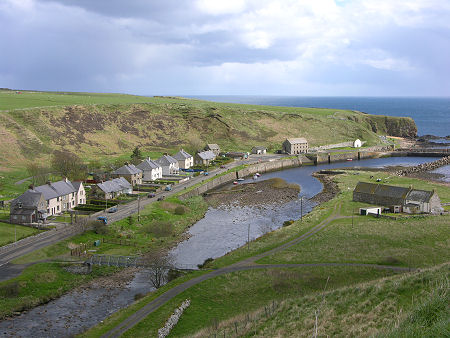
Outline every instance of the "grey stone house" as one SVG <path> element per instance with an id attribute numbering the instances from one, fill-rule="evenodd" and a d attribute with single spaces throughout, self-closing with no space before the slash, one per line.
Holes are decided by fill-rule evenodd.
<path id="1" fill-rule="evenodd" d="M 149 158 L 147 158 L 138 165 L 136 166 L 137 168 L 142 170 L 143 172 L 143 180 L 146 181 L 153 181 L 157 179 L 162 178 L 162 166 L 155 161 L 154 161 Z"/>
<path id="2" fill-rule="evenodd" d="M 216 144 L 207 144 L 204 149 L 206 151 L 212 151 L 216 157 L 219 156 L 220 152 L 220 147 Z"/>
<path id="3" fill-rule="evenodd" d="M 91 192 L 93 195 L 100 196 L 104 199 L 113 199 L 123 194 L 131 194 L 133 189 L 131 184 L 123 177 L 121 177 L 106 181 L 98 184 L 92 188 Z"/>
<path id="4" fill-rule="evenodd" d="M 10 203 L 10 223 L 23 224 L 34 223 L 45 219 L 47 215 L 46 212 L 46 207 L 47 203 L 44 197 L 43 193 L 35 191 L 34 189 L 29 189 Z"/>
<path id="5" fill-rule="evenodd" d="M 306 139 L 304 138 L 290 138 L 288 139 L 287 139 L 283 142 L 282 147 L 283 152 L 289 154 L 294 155 L 302 153 L 307 153 L 308 151 L 308 143 Z"/>
<path id="6" fill-rule="evenodd" d="M 208 166 L 216 157 L 216 156 L 213 151 L 209 150 L 208 151 L 198 152 L 195 156 L 194 161 L 196 165 L 203 165 Z"/>
<path id="7" fill-rule="evenodd" d="M 142 178 L 143 174 L 142 170 L 137 168 L 135 165 L 131 164 L 125 164 L 125 165 L 117 169 L 111 173 L 111 176 L 117 178 L 123 177 L 133 186 L 137 185 L 142 184 Z"/>
<path id="8" fill-rule="evenodd" d="M 353 200 L 359 202 L 388 207 L 393 212 L 420 213 L 434 213 L 442 211 L 440 200 L 435 191 L 427 191 L 403 187 L 363 182 L 358 182 L 358 183 L 353 192 Z"/>
<path id="9" fill-rule="evenodd" d="M 262 154 L 266 154 L 267 150 L 267 148 L 263 146 L 256 146 L 252 148 L 251 152 L 252 154 L 256 154 L 260 155 Z"/>
<path id="10" fill-rule="evenodd" d="M 166 154 L 154 162 L 158 163 L 162 168 L 162 175 L 178 175 L 179 173 L 179 164 L 177 160 L 171 156 L 167 154 Z"/>

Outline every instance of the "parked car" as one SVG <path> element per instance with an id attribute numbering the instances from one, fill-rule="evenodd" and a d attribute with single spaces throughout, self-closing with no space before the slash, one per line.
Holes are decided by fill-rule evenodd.
<path id="1" fill-rule="evenodd" d="M 154 193 L 150 193 L 146 196 L 149 198 L 154 198 L 156 195 Z"/>
<path id="2" fill-rule="evenodd" d="M 220 168 L 226 168 L 226 166 L 225 165 L 221 165 Z"/>
<path id="3" fill-rule="evenodd" d="M 172 186 L 171 185 L 167 185 L 165 188 L 165 191 L 171 191 L 172 190 Z"/>
<path id="4" fill-rule="evenodd" d="M 208 176 L 209 174 L 209 172 L 204 172 L 204 176 Z"/>
<path id="5" fill-rule="evenodd" d="M 162 196 L 158 197 L 157 201 L 161 201 L 164 200 L 165 196 Z"/>
<path id="6" fill-rule="evenodd" d="M 108 213 L 113 213 L 117 212 L 118 208 L 117 210 L 117 207 L 113 207 L 107 210 Z"/>
<path id="7" fill-rule="evenodd" d="M 97 220 L 101 221 L 105 224 L 107 224 L 107 217 L 103 216 L 99 216 L 98 218 L 97 216 Z"/>

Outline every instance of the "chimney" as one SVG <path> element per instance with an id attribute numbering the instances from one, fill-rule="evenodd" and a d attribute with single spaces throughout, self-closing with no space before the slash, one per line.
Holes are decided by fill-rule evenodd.
<path id="1" fill-rule="evenodd" d="M 167 152 L 162 155 L 168 156 L 168 153 Z"/>
<path id="2" fill-rule="evenodd" d="M 67 177 L 64 177 L 64 180 L 67 184 L 69 181 Z"/>
<path id="3" fill-rule="evenodd" d="M 29 187 L 30 190 L 34 190 L 34 185 L 32 184 L 30 184 Z"/>
<path id="4" fill-rule="evenodd" d="M 46 184 L 51 186 L 51 181 L 50 180 L 46 182 Z"/>

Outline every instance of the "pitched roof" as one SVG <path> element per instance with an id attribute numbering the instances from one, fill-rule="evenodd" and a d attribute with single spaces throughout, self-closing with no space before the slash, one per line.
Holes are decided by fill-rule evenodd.
<path id="1" fill-rule="evenodd" d="M 216 144 L 208 144 L 207 143 L 206 148 L 209 148 L 211 150 L 220 150 L 220 147 Z"/>
<path id="2" fill-rule="evenodd" d="M 132 187 L 130 183 L 124 178 L 123 177 L 119 177 L 111 180 L 96 184 L 103 192 L 108 193 L 122 191 L 126 189 L 128 189 Z"/>
<path id="3" fill-rule="evenodd" d="M 162 166 L 167 166 L 171 164 L 178 164 L 178 161 L 176 159 L 169 155 L 163 155 L 162 157 L 155 161 Z"/>
<path id="4" fill-rule="evenodd" d="M 137 174 L 142 173 L 142 170 L 137 168 L 135 165 L 131 164 L 127 164 L 119 168 L 112 172 L 112 174 L 117 175 L 133 175 Z"/>
<path id="5" fill-rule="evenodd" d="M 216 155 L 210 150 L 207 151 L 199 152 L 196 154 L 203 160 L 211 160 L 215 159 Z"/>
<path id="6" fill-rule="evenodd" d="M 382 197 L 391 197 L 405 199 L 408 193 L 412 189 L 401 187 L 381 184 L 377 184 L 365 182 L 358 182 L 357 186 L 355 187 L 354 192 L 370 194 L 376 195 Z"/>
<path id="7" fill-rule="evenodd" d="M 72 182 L 72 184 L 75 190 L 78 191 L 79 191 L 79 189 L 82 184 L 82 182 L 80 181 L 76 181 Z"/>
<path id="8" fill-rule="evenodd" d="M 161 167 L 161 165 L 155 161 L 154 161 L 149 158 L 146 159 L 136 166 L 139 169 L 143 171 L 148 170 L 152 170 Z"/>
<path id="9" fill-rule="evenodd" d="M 251 149 L 253 150 L 266 150 L 267 148 L 263 146 L 256 146 Z"/>
<path id="10" fill-rule="evenodd" d="M 420 202 L 425 202 L 423 203 L 429 202 L 434 193 L 433 191 L 426 191 L 422 190 L 412 189 L 408 194 L 406 198 L 408 200 Z"/>
<path id="11" fill-rule="evenodd" d="M 23 207 L 38 207 L 38 203 L 42 195 L 42 193 L 31 189 L 29 189 L 11 202 L 11 206 L 13 207 L 21 203 Z"/>
<path id="12" fill-rule="evenodd" d="M 191 155 L 182 149 L 174 155 L 173 154 L 173 158 L 183 161 L 183 160 L 188 159 L 192 157 L 192 155 Z"/>
<path id="13" fill-rule="evenodd" d="M 67 195 L 77 191 L 69 180 L 62 180 L 60 181 L 43 185 L 37 187 L 36 186 L 34 190 L 43 194 L 45 199 L 48 200 L 59 197 Z"/>
<path id="14" fill-rule="evenodd" d="M 301 137 L 299 138 L 289 138 L 285 140 L 287 141 L 291 144 L 300 144 L 307 143 L 307 140 L 305 138 Z"/>

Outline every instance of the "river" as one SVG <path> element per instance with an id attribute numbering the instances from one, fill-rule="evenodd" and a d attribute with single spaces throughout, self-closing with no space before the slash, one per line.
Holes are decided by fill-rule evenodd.
<path id="1" fill-rule="evenodd" d="M 298 183 L 301 187 L 299 199 L 276 208 L 269 206 L 253 207 L 209 208 L 204 218 L 191 227 L 189 231 L 191 237 L 177 246 L 172 252 L 176 264 L 199 264 L 209 257 L 216 258 L 245 244 L 249 235 L 252 240 L 271 230 L 281 227 L 285 220 L 300 218 L 300 211 L 303 206 L 303 214 L 309 213 L 315 205 L 307 200 L 322 191 L 322 184 L 316 179 L 310 175 L 317 170 L 347 167 L 379 167 L 399 165 L 409 166 L 435 160 L 435 158 L 411 157 L 392 157 L 330 164 L 326 165 L 300 167 L 264 174 L 261 179 L 267 179 L 273 177 L 280 177 L 291 183 Z M 144 271 L 135 275 L 135 279 L 125 287 L 112 289 L 92 288 L 72 291 L 63 296 L 20 315 L 0 322 L 0 332 L 5 337 L 64 337 L 78 334 L 95 325 L 116 311 L 129 305 L 134 301 L 134 296 L 139 293 L 146 293 L 152 290 Z M 304 196 L 303 203 L 299 200 Z"/>

